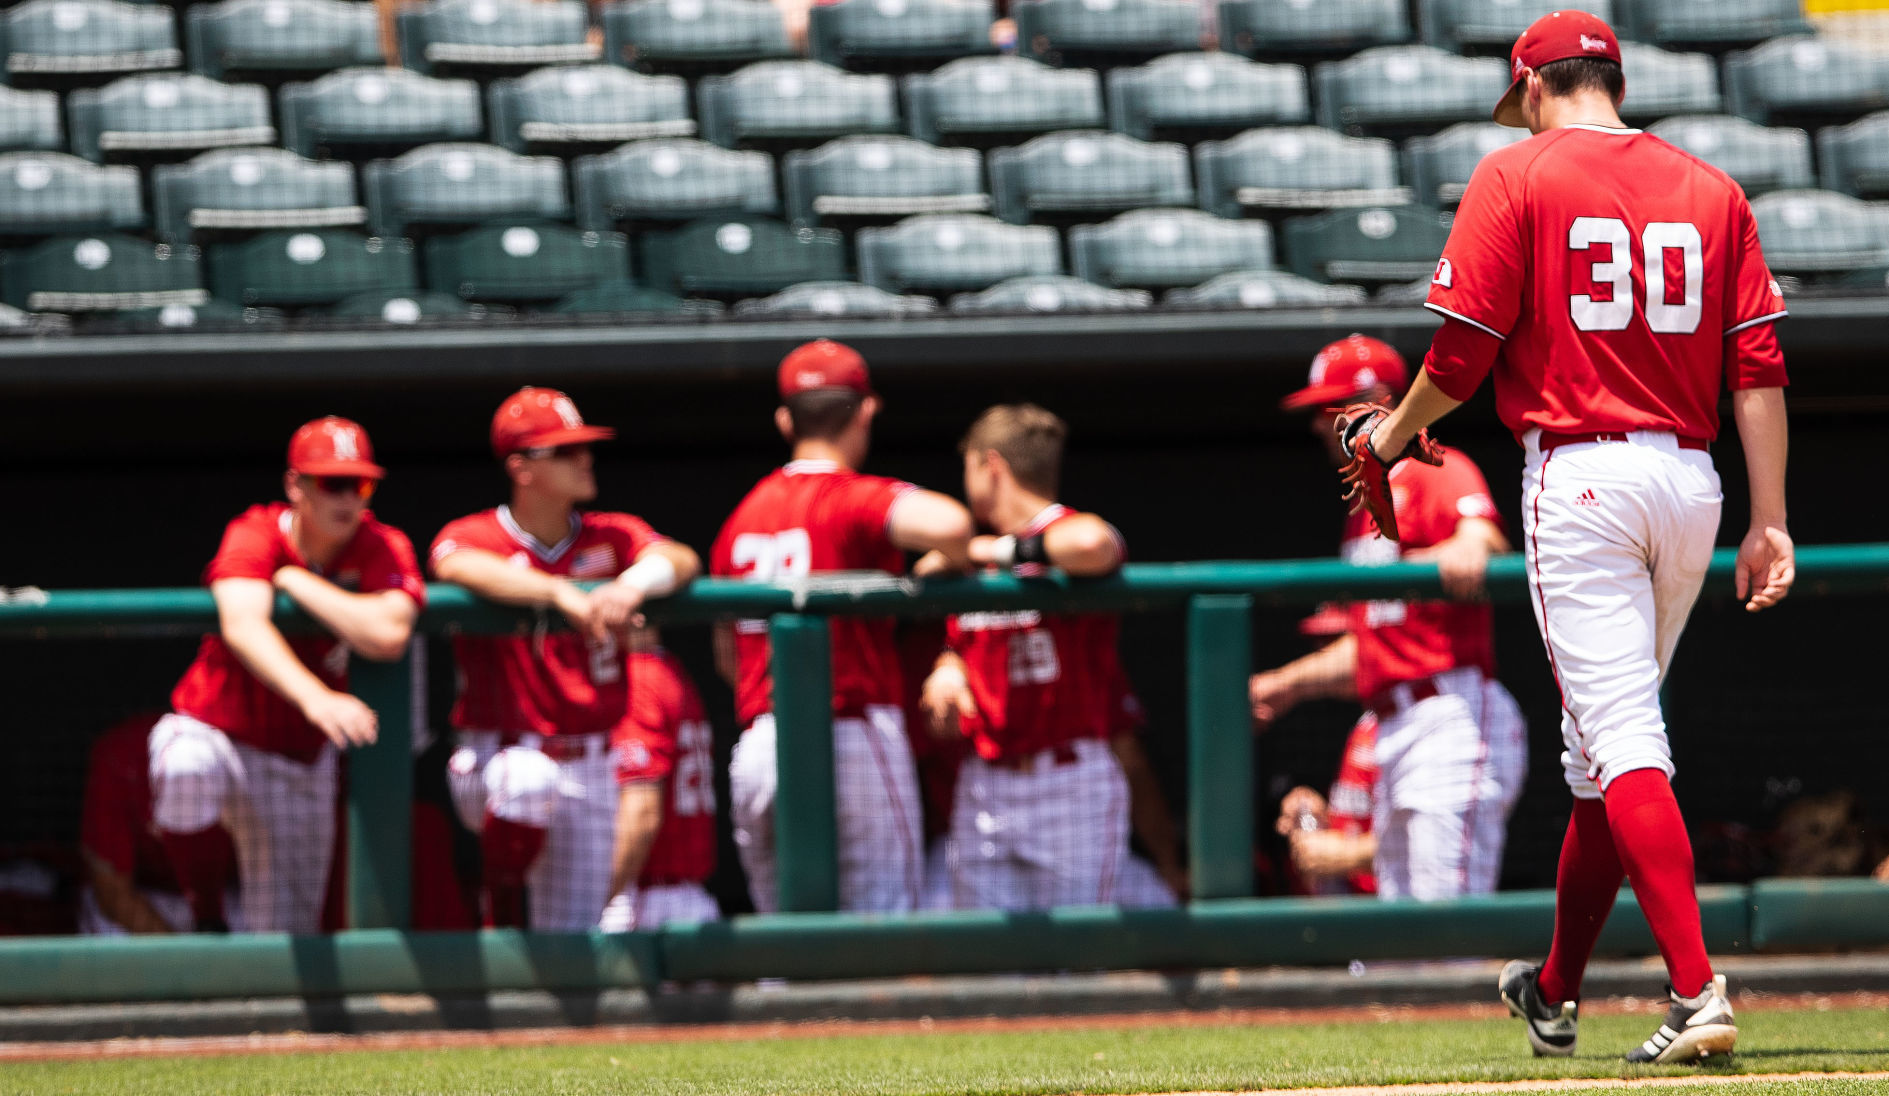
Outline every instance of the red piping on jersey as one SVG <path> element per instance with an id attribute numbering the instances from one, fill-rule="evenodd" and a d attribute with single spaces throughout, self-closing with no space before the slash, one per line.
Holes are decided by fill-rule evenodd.
<path id="1" fill-rule="evenodd" d="M 1561 708 L 1575 724 L 1575 743 L 1584 760 L 1591 761 L 1579 732 L 1578 719 L 1568 706 L 1549 632 L 1545 596 L 1540 579 L 1540 558 L 1538 535 L 1540 526 L 1539 507 L 1540 498 L 1545 491 L 1545 473 L 1552 454 L 1552 450 L 1543 454 L 1542 466 L 1538 474 L 1538 485 L 1532 505 L 1533 519 L 1530 531 L 1530 546 L 1535 559 L 1534 576 L 1531 580 L 1540 609 L 1541 629 L 1552 675 L 1555 681 Z"/>

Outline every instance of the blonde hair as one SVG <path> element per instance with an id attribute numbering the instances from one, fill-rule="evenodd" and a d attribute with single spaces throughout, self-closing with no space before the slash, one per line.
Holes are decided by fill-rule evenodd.
<path id="1" fill-rule="evenodd" d="M 1047 496 L 1055 494 L 1059 486 L 1062 454 L 1068 431 L 1066 424 L 1055 414 L 1035 404 L 1025 403 L 993 406 L 978 417 L 960 443 L 960 453 L 994 451 L 1003 457 L 1019 484 L 1029 490 Z"/>

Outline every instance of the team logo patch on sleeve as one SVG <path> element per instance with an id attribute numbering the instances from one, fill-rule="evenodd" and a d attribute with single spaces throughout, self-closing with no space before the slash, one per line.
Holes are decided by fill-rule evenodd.
<path id="1" fill-rule="evenodd" d="M 1440 258 L 1431 283 L 1447 288 L 1451 288 L 1453 284 L 1453 267 L 1449 258 Z"/>

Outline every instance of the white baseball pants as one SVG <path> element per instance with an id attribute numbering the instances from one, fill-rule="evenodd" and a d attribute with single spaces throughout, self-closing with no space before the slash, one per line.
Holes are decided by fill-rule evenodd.
<path id="1" fill-rule="evenodd" d="M 1126 780 L 1107 742 L 1089 740 L 1070 743 L 1071 760 L 1057 761 L 1050 750 L 1033 756 L 1029 770 L 1003 768 L 973 755 L 964 762 L 956 788 L 947 851 L 954 908 L 1020 911 L 1114 902 L 1117 878 L 1128 856 L 1129 800 Z"/>
<path id="2" fill-rule="evenodd" d="M 667 925 L 695 924 L 720 921 L 721 914 L 719 905 L 700 883 L 680 883 L 649 887 L 632 886 L 613 898 L 605 909 L 598 927 L 604 932 L 624 932 L 638 930 L 652 930 Z"/>
<path id="3" fill-rule="evenodd" d="M 140 888 L 139 893 L 172 932 L 185 933 L 194 932 L 195 919 L 187 897 L 177 892 Z M 81 890 L 78 914 L 78 931 L 82 936 L 120 936 L 129 934 L 122 925 L 106 916 L 92 887 L 86 886 Z M 247 922 L 242 916 L 240 892 L 233 887 L 224 896 L 225 925 L 232 933 L 249 931 Z"/>

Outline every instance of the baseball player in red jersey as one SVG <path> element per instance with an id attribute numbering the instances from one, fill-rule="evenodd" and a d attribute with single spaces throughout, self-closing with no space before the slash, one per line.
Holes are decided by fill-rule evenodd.
<path id="1" fill-rule="evenodd" d="M 1377 845 L 1373 824 L 1379 774 L 1375 754 L 1378 717 L 1367 711 L 1355 724 L 1346 741 L 1340 765 L 1326 797 L 1306 785 L 1293 788 L 1283 798 L 1275 830 L 1290 839 L 1291 864 L 1312 894 L 1340 893 L 1377 894 L 1378 888 L 1372 871 Z"/>
<path id="2" fill-rule="evenodd" d="M 1628 1060 L 1670 1062 L 1730 1052 L 1737 1038 L 1733 1012 L 1703 947 L 1690 842 L 1669 782 L 1674 769 L 1659 701 L 1660 684 L 1709 564 L 1720 516 L 1720 483 L 1707 449 L 1719 431 L 1718 393 L 1727 386 L 1748 469 L 1752 513 L 1734 568 L 1736 590 L 1752 612 L 1777 604 L 1794 580 L 1794 549 L 1786 527 L 1784 369 L 1772 324 L 1786 309 L 1761 253 L 1752 214 L 1740 187 L 1720 171 L 1620 121 L 1616 108 L 1624 92 L 1617 39 L 1606 23 L 1584 12 L 1563 11 L 1544 16 L 1519 37 L 1512 54 L 1513 85 L 1495 111 L 1496 121 L 1530 129 L 1532 138 L 1490 153 L 1475 170 L 1432 283 L 1427 306 L 1445 317 L 1410 395 L 1399 408 L 1355 433 L 1379 460 L 1405 450 L 1420 430 L 1459 405 L 1493 372 L 1498 413 L 1524 446 L 1525 552 L 1535 611 L 1562 700 L 1565 774 L 1575 800 L 1558 870 L 1555 935 L 1545 964 L 1510 963 L 1499 988 L 1538 1054 L 1572 1054 L 1582 971 L 1624 875 L 1648 919 L 1670 975 L 1671 1006 L 1663 1024 Z"/>
<path id="3" fill-rule="evenodd" d="M 726 520 L 710 556 L 712 574 L 758 581 L 789 581 L 824 572 L 858 570 L 902 573 L 906 551 L 940 551 L 964 567 L 971 528 L 971 517 L 957 501 L 905 482 L 860 473 L 880 401 L 872 392 L 864 360 L 850 347 L 819 339 L 790 351 L 779 366 L 776 427 L 792 447 L 792 461 L 760 480 Z M 896 912 L 915 909 L 922 889 L 923 857 L 921 806 L 902 712 L 903 686 L 892 621 L 837 615 L 830 623 L 841 908 L 846 910 Z M 730 778 L 735 838 L 755 906 L 764 913 L 778 908 L 772 814 L 778 777 L 766 621 L 744 620 L 717 632 L 718 654 L 735 684 L 738 722 L 745 728 L 730 760 Z"/>
<path id="4" fill-rule="evenodd" d="M 935 734 L 968 736 L 975 747 L 959 772 L 947 854 L 956 908 L 1023 910 L 1113 902 L 1116 879 L 1127 856 L 1130 819 L 1128 785 L 1109 743 L 1119 694 L 1116 616 L 1100 614 L 1052 615 L 1026 610 L 964 613 L 947 620 L 946 649 L 926 683 L 924 703 Z M 973 424 L 962 443 L 966 497 L 980 525 L 1002 533 L 972 540 L 971 560 L 988 569 L 1040 575 L 1053 566 L 1075 576 L 1103 576 L 1119 570 L 1127 551 L 1118 531 L 1094 514 L 1077 512 L 1056 502 L 1066 426 L 1057 416 L 1033 404 L 993 406 Z"/>
<path id="5" fill-rule="evenodd" d="M 612 734 L 612 751 L 619 791 L 610 898 L 599 927 L 608 932 L 719 920 L 719 906 L 703 885 L 715 868 L 715 793 L 712 768 L 712 730 L 699 695 L 678 659 L 662 647 L 656 629 L 644 626 L 630 632 L 628 669 L 630 708 L 628 717 Z"/>
<path id="6" fill-rule="evenodd" d="M 222 876 L 208 847 L 222 840 L 219 822 L 236 846 L 245 919 L 252 931 L 317 932 L 332 857 L 339 750 L 375 741 L 378 717 L 345 689 L 349 654 L 377 660 L 397 660 L 405 649 L 425 595 L 409 538 L 375 519 L 365 506 L 383 476 L 364 429 L 347 419 L 328 417 L 303 425 L 290 440 L 285 503 L 254 506 L 230 523 L 205 576 L 218 609 L 220 631 L 204 638 L 195 660 L 172 693 L 173 712 L 153 725 L 149 741 L 154 823 L 175 865 L 200 927 L 221 921 Z M 322 627 L 318 633 L 286 639 L 270 619 L 278 592 L 289 596 Z"/>
<path id="7" fill-rule="evenodd" d="M 495 602 L 558 611 L 570 630 L 539 629 L 534 636 L 457 636 L 459 692 L 451 718 L 461 741 L 449 763 L 449 782 L 461 820 L 480 835 L 489 924 L 571 932 L 596 926 L 612 894 L 609 881 L 617 797 L 608 739 L 630 711 L 623 636 L 647 598 L 664 596 L 686 585 L 700 570 L 694 551 L 662 536 L 636 515 L 578 509 L 597 495 L 590 444 L 615 437 L 613 429 L 586 424 L 568 396 L 549 388 L 525 387 L 501 403 L 491 425 L 491 444 L 512 485 L 509 504 L 455 520 L 437 534 L 429 556 L 435 576 Z M 587 579 L 602 582 L 588 593 L 576 584 Z"/>
<path id="8" fill-rule="evenodd" d="M 1349 605 L 1347 634 L 1311 655 L 1251 679 L 1254 715 L 1262 729 L 1302 699 L 1355 695 L 1376 716 L 1381 792 L 1375 802 L 1375 874 L 1382 897 L 1432 900 L 1493 891 L 1499 874 L 1507 821 L 1526 773 L 1526 730 L 1518 706 L 1494 677 L 1492 613 L 1485 602 L 1458 600 L 1429 602 L 1375 601 Z M 1444 450 L 1440 467 L 1410 462 L 1397 466 L 1394 487 L 1402 542 L 1383 538 L 1367 513 L 1354 513 L 1346 523 L 1342 554 L 1351 563 L 1367 565 L 1433 559 L 1444 572 L 1446 589 L 1460 599 L 1479 595 L 1489 554 L 1509 550 L 1488 487 L 1476 465 L 1458 451 Z M 1397 351 L 1378 340 L 1356 335 L 1327 346 L 1314 360 L 1310 385 L 1284 400 L 1287 409 L 1307 410 L 1362 398 L 1392 398 L 1406 386 L 1408 372 Z M 1318 434 L 1331 439 L 1327 412 Z"/>

